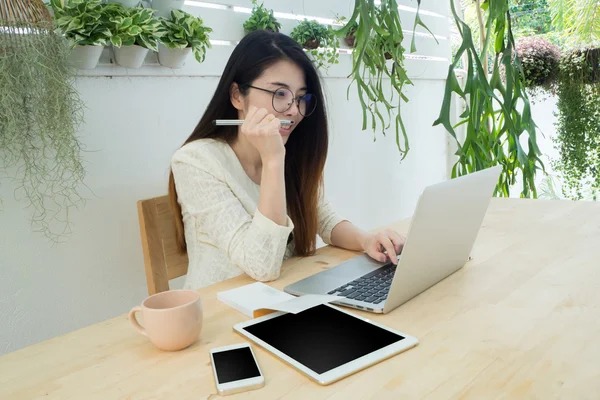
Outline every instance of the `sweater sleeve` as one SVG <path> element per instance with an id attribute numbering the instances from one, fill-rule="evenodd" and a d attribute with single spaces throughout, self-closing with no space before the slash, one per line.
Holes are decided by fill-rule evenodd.
<path id="1" fill-rule="evenodd" d="M 318 207 L 318 231 L 319 235 L 324 242 L 329 245 L 332 245 L 331 234 L 336 225 L 345 220 L 336 213 L 331 204 L 325 196 L 322 190 L 321 190 L 319 198 Z"/>
<path id="2" fill-rule="evenodd" d="M 217 177 L 219 173 L 213 169 L 220 167 L 211 160 L 203 160 L 201 155 L 188 153 L 174 157 L 171 164 L 179 201 L 183 212 L 195 218 L 195 229 L 208 235 L 217 246 L 226 253 L 230 261 L 255 280 L 266 281 L 278 279 L 289 236 L 294 227 L 291 219 L 287 216 L 287 226 L 281 226 L 264 216 L 258 209 L 251 216 L 246 210 L 225 181 Z"/>

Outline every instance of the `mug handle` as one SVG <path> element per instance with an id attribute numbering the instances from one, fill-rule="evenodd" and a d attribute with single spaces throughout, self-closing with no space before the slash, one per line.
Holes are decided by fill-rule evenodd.
<path id="1" fill-rule="evenodd" d="M 135 306 L 137 307 L 132 308 L 130 312 L 129 313 L 129 319 L 136 330 L 143 335 L 147 336 L 146 329 L 140 325 L 136 317 L 136 313 L 142 311 L 142 308 L 139 306 Z"/>

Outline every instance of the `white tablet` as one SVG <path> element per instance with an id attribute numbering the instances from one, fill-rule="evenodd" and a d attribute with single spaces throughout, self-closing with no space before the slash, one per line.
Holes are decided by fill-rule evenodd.
<path id="1" fill-rule="evenodd" d="M 278 312 L 234 325 L 234 330 L 245 336 L 322 385 L 327 385 L 413 347 L 419 343 L 417 339 L 331 305 L 327 304 L 317 306 L 295 314 Z"/>

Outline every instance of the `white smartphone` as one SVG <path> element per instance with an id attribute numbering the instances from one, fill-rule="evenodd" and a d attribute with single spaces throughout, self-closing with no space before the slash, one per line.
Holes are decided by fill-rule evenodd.
<path id="1" fill-rule="evenodd" d="M 251 390 L 258 389 L 264 386 L 264 378 L 257 362 L 251 346 L 247 343 L 237 344 L 215 348 L 210 350 L 211 359 L 215 380 L 217 390 L 220 395 L 227 395 Z"/>

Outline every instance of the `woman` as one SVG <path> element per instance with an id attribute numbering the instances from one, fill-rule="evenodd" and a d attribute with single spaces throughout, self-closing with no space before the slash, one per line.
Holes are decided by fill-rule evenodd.
<path id="1" fill-rule="evenodd" d="M 179 248 L 188 253 L 189 264 L 185 287 L 195 289 L 244 273 L 256 280 L 266 281 L 278 278 L 283 260 L 293 256 L 306 256 L 314 253 L 317 233 L 326 244 L 357 251 L 364 251 L 376 260 L 397 262 L 397 255 L 405 241 L 397 232 L 387 231 L 369 235 L 338 216 L 323 196 L 322 181 L 328 146 L 327 116 L 319 77 L 313 64 L 296 42 L 284 34 L 257 30 L 244 37 L 234 50 L 227 64 L 211 101 L 198 125 L 182 147 L 172 157 L 169 193 L 175 216 Z M 245 121 L 242 126 L 215 126 L 212 121 L 220 119 L 240 119 Z M 290 120 L 294 123 L 281 125 L 281 120 Z"/>

